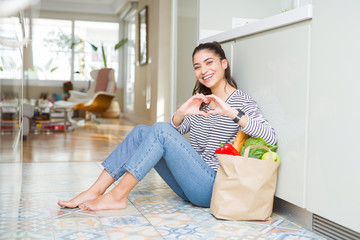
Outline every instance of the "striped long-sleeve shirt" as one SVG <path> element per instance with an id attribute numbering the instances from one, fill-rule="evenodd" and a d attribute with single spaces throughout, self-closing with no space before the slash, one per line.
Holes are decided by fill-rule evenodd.
<path id="1" fill-rule="evenodd" d="M 269 144 L 275 145 L 277 140 L 276 139 L 275 131 L 260 112 L 256 102 L 247 94 L 239 90 L 235 90 L 225 102 L 234 108 L 242 111 L 248 118 L 248 124 L 243 128 L 228 117 L 223 115 L 211 115 L 207 118 L 200 115 L 194 115 L 186 116 L 180 125 L 176 127 L 172 121 L 172 116 L 169 120 L 169 123 L 181 134 L 189 133 L 190 137 L 190 143 L 207 164 L 216 171 L 220 165 L 215 153 L 215 150 L 220 147 L 219 142 L 228 143 L 236 137 L 239 128 L 245 133 L 252 137 L 259 137 L 264 139 Z"/>

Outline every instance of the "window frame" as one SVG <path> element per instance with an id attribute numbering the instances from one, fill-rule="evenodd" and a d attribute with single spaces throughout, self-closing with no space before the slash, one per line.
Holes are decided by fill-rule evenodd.
<path id="1" fill-rule="evenodd" d="M 71 50 L 71 63 L 70 70 L 71 70 L 69 79 L 50 80 L 30 79 L 28 81 L 29 86 L 38 86 L 42 87 L 44 86 L 57 87 L 65 81 L 72 81 L 75 88 L 88 88 L 89 82 L 85 80 L 74 80 L 75 68 L 75 51 L 73 47 Z M 67 17 L 56 17 L 50 16 L 47 14 L 45 14 L 41 17 L 36 17 L 39 19 L 65 20 L 71 22 L 71 37 L 73 42 L 75 39 L 75 21 L 91 21 L 95 22 L 114 23 L 118 24 L 118 28 L 120 32 L 121 20 L 109 17 L 109 19 L 97 18 L 93 18 L 89 16 L 80 16 L 79 18 Z M 22 79 L 1 79 L 4 84 L 8 83 L 17 84 L 21 85 L 20 80 Z M 115 80 L 117 85 L 119 84 L 117 79 L 121 79 L 119 75 Z M 117 51 L 118 59 L 120 59 L 120 51 Z M 120 62 L 117 63 L 120 65 Z"/>

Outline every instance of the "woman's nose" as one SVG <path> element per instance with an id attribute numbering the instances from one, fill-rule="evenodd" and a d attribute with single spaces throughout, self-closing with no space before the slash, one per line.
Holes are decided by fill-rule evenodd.
<path id="1" fill-rule="evenodd" d="M 206 67 L 202 67 L 201 70 L 201 74 L 205 74 L 206 73 L 208 69 Z"/>

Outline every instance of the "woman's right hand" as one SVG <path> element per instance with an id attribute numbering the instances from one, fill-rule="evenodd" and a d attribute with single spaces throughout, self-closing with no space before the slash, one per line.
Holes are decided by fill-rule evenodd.
<path id="1" fill-rule="evenodd" d="M 202 94 L 195 94 L 184 103 L 175 113 L 173 117 L 173 122 L 175 126 L 176 126 L 180 125 L 186 115 L 201 115 L 207 118 L 210 114 L 200 110 L 200 107 L 203 102 L 205 103 L 209 103 L 209 100 Z"/>

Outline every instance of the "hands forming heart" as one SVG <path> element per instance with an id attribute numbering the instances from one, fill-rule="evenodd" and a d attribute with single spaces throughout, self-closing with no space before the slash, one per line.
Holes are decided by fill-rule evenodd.
<path id="1" fill-rule="evenodd" d="M 209 95 L 197 94 L 195 95 L 194 95 L 181 106 L 180 108 L 185 115 L 201 115 L 205 117 L 207 117 L 212 114 L 228 115 L 226 113 L 231 107 L 218 97 L 215 95 Z"/>

